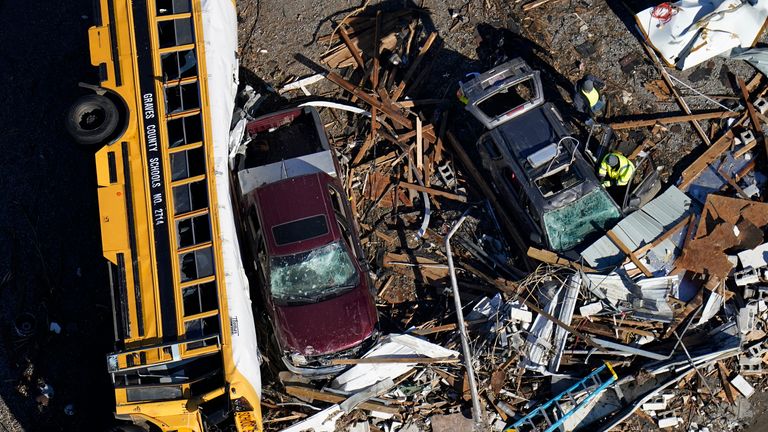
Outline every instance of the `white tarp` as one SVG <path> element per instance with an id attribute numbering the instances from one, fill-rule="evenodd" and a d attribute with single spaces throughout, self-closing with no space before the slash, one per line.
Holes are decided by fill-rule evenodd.
<path id="1" fill-rule="evenodd" d="M 228 149 L 230 128 L 238 85 L 237 34 L 237 17 L 234 3 L 228 1 L 202 0 L 202 12 L 203 30 L 205 37 L 205 56 L 210 112 L 210 126 L 214 152 L 214 163 L 219 224 L 228 312 L 232 329 L 231 344 L 234 366 L 253 387 L 261 398 L 261 382 L 258 346 L 248 284 L 240 255 L 229 185 Z"/>
<path id="2" fill-rule="evenodd" d="M 646 9 L 636 15 L 636 21 L 652 46 L 666 63 L 682 70 L 695 66 L 715 56 L 726 53 L 735 48 L 745 49 L 753 46 L 759 36 L 768 16 L 768 0 L 756 0 L 754 6 L 743 0 L 685 0 L 672 3 L 672 9 L 669 13 L 659 6 Z"/>

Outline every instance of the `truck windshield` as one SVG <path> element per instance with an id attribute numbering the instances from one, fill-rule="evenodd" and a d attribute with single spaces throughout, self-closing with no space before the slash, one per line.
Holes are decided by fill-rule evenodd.
<path id="1" fill-rule="evenodd" d="M 572 249 L 582 242 L 590 234 L 599 230 L 605 230 L 607 226 L 619 218 L 619 210 L 603 188 L 598 188 L 579 199 L 561 208 L 547 212 L 543 217 L 544 226 L 553 250 L 560 251 Z"/>
<path id="2" fill-rule="evenodd" d="M 271 294 L 277 302 L 288 303 L 298 303 L 316 302 L 344 291 L 358 284 L 358 274 L 347 251 L 340 242 L 334 242 L 320 248 L 297 254 L 272 258 L 270 264 L 270 284 Z"/>

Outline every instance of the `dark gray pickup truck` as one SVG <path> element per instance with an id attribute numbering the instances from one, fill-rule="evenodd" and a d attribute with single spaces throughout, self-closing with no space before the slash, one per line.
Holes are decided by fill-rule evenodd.
<path id="1" fill-rule="evenodd" d="M 566 251 L 574 249 L 593 233 L 605 231 L 622 216 L 622 210 L 601 185 L 596 176 L 594 168 L 584 158 L 578 140 L 571 136 L 560 114 L 552 104 L 544 101 L 539 72 L 533 70 L 520 58 L 504 63 L 461 84 L 459 93 L 467 103 L 466 108 L 489 130 L 478 139 L 478 149 L 483 165 L 491 174 L 496 191 L 513 212 L 521 233 L 528 233 L 530 242 L 557 251 Z"/>

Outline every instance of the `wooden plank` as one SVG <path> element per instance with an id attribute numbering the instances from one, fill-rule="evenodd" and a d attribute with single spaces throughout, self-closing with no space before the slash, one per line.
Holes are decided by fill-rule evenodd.
<path id="1" fill-rule="evenodd" d="M 736 117 L 740 114 L 739 112 L 723 111 L 719 111 L 715 112 L 711 112 L 691 114 L 671 116 L 661 117 L 650 119 L 636 120 L 632 120 L 621 122 L 610 123 L 609 125 L 612 129 L 617 130 L 653 126 L 656 124 L 664 124 L 681 123 L 696 120 L 721 119 L 725 118 Z"/>
<path id="2" fill-rule="evenodd" d="M 395 122 L 401 126 L 410 129 L 413 127 L 413 123 L 405 116 L 393 109 L 384 105 L 380 100 L 364 91 L 360 88 L 349 82 L 335 72 L 330 71 L 326 71 L 325 75 L 327 79 L 345 90 L 356 96 L 360 99 L 373 107 L 375 107 Z M 319 64 L 317 67 L 320 68 Z"/>
<path id="3" fill-rule="evenodd" d="M 550 2 L 552 0 L 534 0 L 523 5 L 523 11 L 526 12 L 530 11 L 543 5 Z"/>
<path id="4" fill-rule="evenodd" d="M 634 254 L 639 257 L 643 255 L 648 251 L 656 247 L 662 242 L 670 237 L 677 231 L 689 223 L 694 216 L 693 213 L 687 217 L 681 220 L 676 224 L 657 238 L 651 242 L 637 249 Z"/>
<path id="5" fill-rule="evenodd" d="M 766 155 L 768 155 L 768 141 L 765 140 L 760 121 L 757 115 L 754 107 L 749 98 L 749 93 L 743 79 L 738 78 L 738 83 L 742 93 L 742 96 L 746 105 L 751 122 L 751 126 L 757 141 L 763 143 L 765 147 Z"/>
<path id="6" fill-rule="evenodd" d="M 347 399 L 347 397 L 306 387 L 295 385 L 286 385 L 285 390 L 289 395 L 305 399 L 306 400 L 318 400 L 334 404 L 342 402 Z M 373 402 L 364 402 L 358 405 L 359 408 L 371 411 L 377 411 L 392 414 L 398 414 L 400 411 L 399 407 L 393 406 L 389 406 Z"/>
<path id="7" fill-rule="evenodd" d="M 350 39 L 349 35 L 343 26 L 340 26 L 338 30 L 339 34 L 358 65 L 364 72 L 365 70 L 365 63 L 361 56 L 361 52 L 358 48 Z"/>
<path id="8" fill-rule="evenodd" d="M 417 357 L 407 356 L 405 357 L 369 357 L 357 359 L 331 359 L 330 363 L 334 365 L 376 364 L 433 364 L 458 363 L 461 359 L 454 357 L 439 357 L 435 358 L 425 357 Z"/>
<path id="9" fill-rule="evenodd" d="M 433 32 L 428 37 L 416 57 L 416 58 L 406 72 L 402 81 L 397 86 L 392 95 L 392 100 L 397 101 L 402 95 L 406 86 L 418 68 L 423 59 L 437 37 L 437 32 Z"/>
<path id="10" fill-rule="evenodd" d="M 576 269 L 588 273 L 595 273 L 598 271 L 586 265 L 580 264 L 562 257 L 551 251 L 543 249 L 539 249 L 534 247 L 529 247 L 526 255 L 541 262 L 550 264 L 559 265 Z"/>
<path id="11" fill-rule="evenodd" d="M 429 105 L 434 105 L 439 104 L 445 101 L 445 99 L 419 99 L 415 100 L 407 100 L 396 102 L 402 108 L 413 108 L 414 106 Z"/>
<path id="12" fill-rule="evenodd" d="M 397 141 L 404 143 L 408 142 L 412 138 L 416 136 L 417 132 L 416 130 L 412 130 L 398 135 Z M 428 125 L 422 126 L 422 134 L 426 136 L 426 135 L 434 130 L 434 126 L 430 124 L 426 124 Z"/>
<path id="13" fill-rule="evenodd" d="M 677 188 L 685 192 L 690 185 L 703 171 L 710 164 L 721 156 L 723 152 L 729 149 L 733 141 L 734 135 L 733 130 L 744 122 L 748 117 L 748 113 L 744 113 L 736 122 L 697 159 L 682 172 L 681 177 L 681 181 Z"/>
<path id="14" fill-rule="evenodd" d="M 417 117 L 416 120 L 416 166 L 418 170 L 423 171 L 423 152 L 424 150 L 423 145 L 423 141 L 422 124 L 421 119 Z"/>
<path id="15" fill-rule="evenodd" d="M 630 259 L 637 267 L 646 277 L 652 277 L 653 275 L 651 271 L 637 258 L 634 254 L 617 236 L 611 229 L 606 234 L 611 241 L 616 244 L 619 249 L 630 258 Z"/>
<path id="16" fill-rule="evenodd" d="M 685 101 L 680 95 L 676 88 L 673 84 L 666 70 L 651 47 L 646 42 L 641 43 L 651 59 L 675 98 L 678 104 L 688 116 L 692 114 L 689 107 Z M 690 122 L 696 132 L 708 147 L 711 143 L 709 138 L 701 127 L 697 120 L 691 120 Z"/>
<path id="17" fill-rule="evenodd" d="M 422 186 L 415 184 L 404 182 L 400 182 L 399 186 L 412 190 L 422 192 L 426 192 L 427 194 L 444 197 L 452 200 L 464 203 L 467 202 L 466 196 L 454 194 L 449 192 L 436 189 L 429 187 Z"/>
<path id="18" fill-rule="evenodd" d="M 374 37 L 373 45 L 374 49 L 373 56 L 373 62 L 371 74 L 371 78 L 372 86 L 374 90 L 378 88 L 379 84 L 380 63 L 379 58 L 380 43 L 381 21 L 381 10 L 379 10 L 376 15 Z"/>
<path id="19" fill-rule="evenodd" d="M 373 126 L 371 129 L 371 133 L 366 139 L 363 143 L 360 149 L 353 160 L 352 163 L 353 166 L 359 164 L 360 162 L 368 151 L 373 145 L 374 141 L 373 142 L 375 132 Z M 375 111 L 375 108 L 372 108 L 372 115 Z M 376 122 L 373 120 L 372 124 Z"/>
<path id="20" fill-rule="evenodd" d="M 526 270 L 532 270 L 532 264 L 524 254 L 528 246 L 512 221 L 505 209 L 492 190 L 481 173 L 467 153 L 464 150 L 461 144 L 455 137 L 451 131 L 447 131 L 445 135 L 446 141 L 450 146 L 453 153 L 461 164 L 465 168 L 464 172 L 470 175 L 479 188 L 482 194 L 490 201 L 501 224 L 503 229 L 513 242 L 516 249 L 523 255 L 522 260 Z"/>

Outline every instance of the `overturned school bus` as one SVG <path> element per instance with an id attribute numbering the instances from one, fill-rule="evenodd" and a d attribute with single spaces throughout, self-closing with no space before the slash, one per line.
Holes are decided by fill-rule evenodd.
<path id="1" fill-rule="evenodd" d="M 240 258 L 229 191 L 227 157 L 230 124 L 237 87 L 237 25 L 234 1 L 178 0 L 102 0 L 97 2 L 96 24 L 88 30 L 91 61 L 99 70 L 100 86 L 84 86 L 96 92 L 77 100 L 67 115 L 67 128 L 79 144 L 102 146 L 96 153 L 98 192 L 103 252 L 109 263 L 116 350 L 107 356 L 107 368 L 114 384 L 115 418 L 124 422 L 116 430 L 203 431 L 214 425 L 234 424 L 239 431 L 261 431 L 259 355 L 247 283 Z"/>

